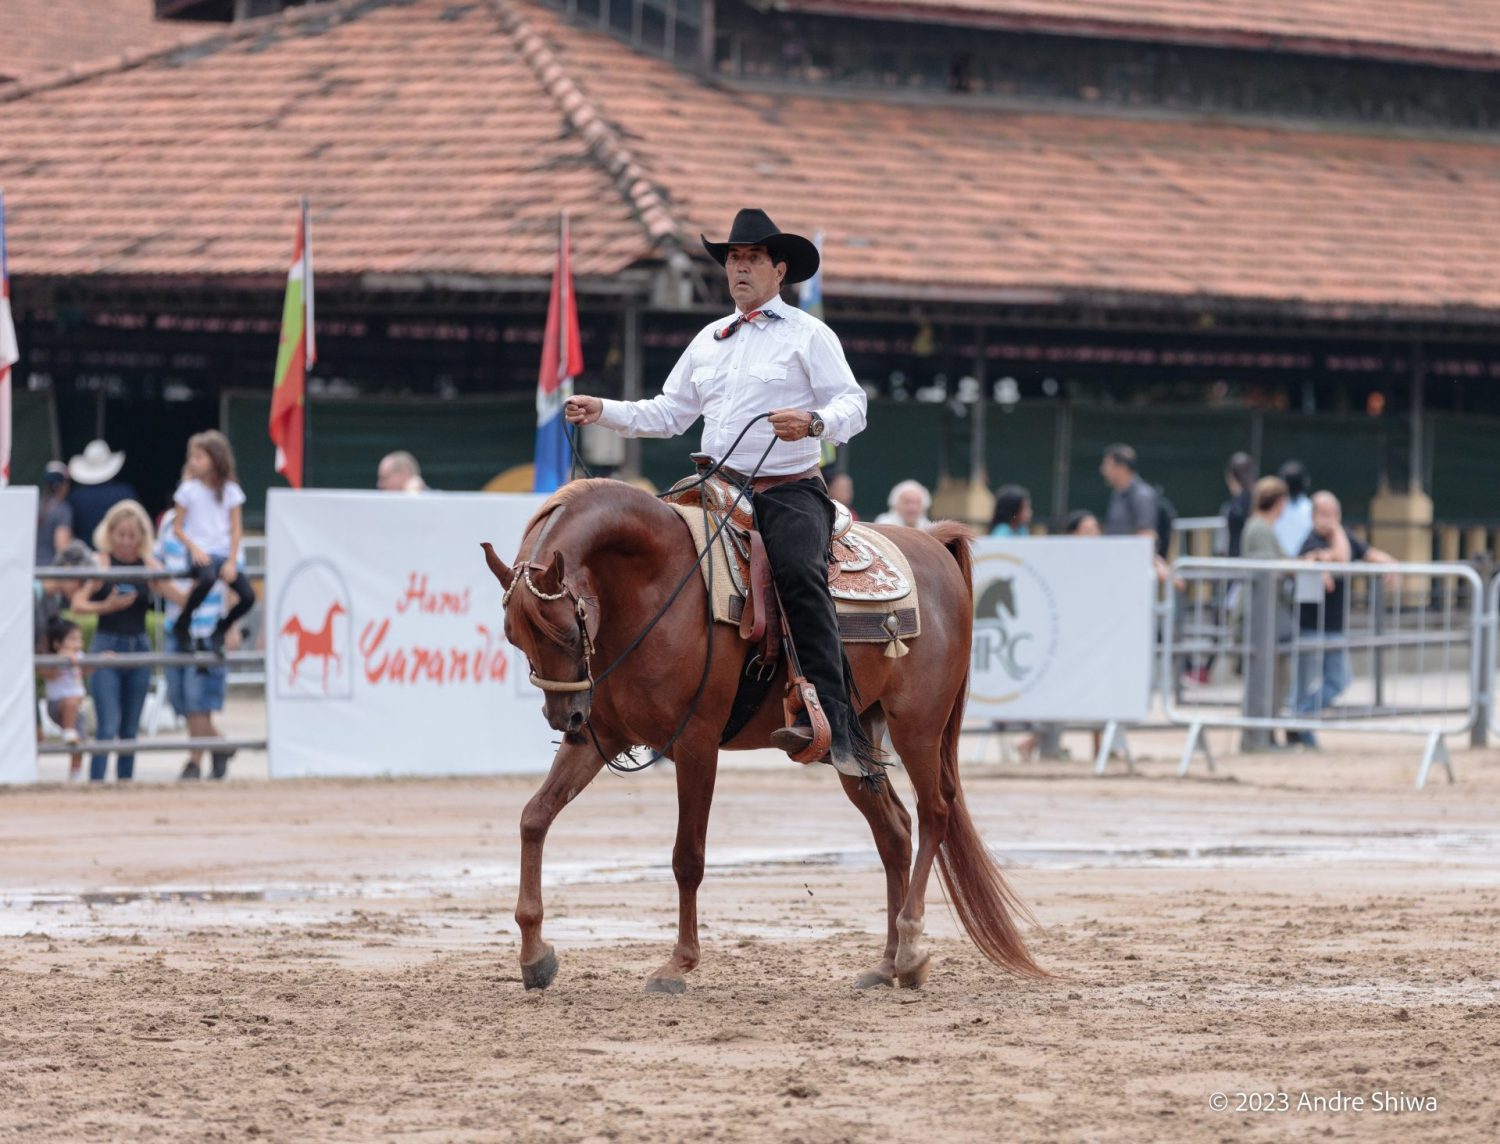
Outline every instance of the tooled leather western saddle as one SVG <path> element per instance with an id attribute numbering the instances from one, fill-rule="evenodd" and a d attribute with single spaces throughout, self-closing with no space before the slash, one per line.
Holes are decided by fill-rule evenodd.
<path id="1" fill-rule="evenodd" d="M 663 496 L 686 520 L 699 550 L 718 532 L 719 568 L 712 575 L 705 569 L 717 621 L 733 623 L 749 647 L 745 671 L 722 742 L 733 738 L 765 700 L 783 654 L 788 662 L 788 679 L 782 710 L 789 726 L 801 710 L 806 712 L 815 736 L 807 748 L 791 756 L 797 762 L 814 762 L 826 755 L 831 735 L 813 686 L 802 676 L 792 635 L 779 604 L 764 543 L 755 525 L 752 496 L 767 487 L 820 475 L 816 468 L 793 475 L 758 478 L 749 483 L 751 496 L 746 496 L 742 482 L 717 474 L 704 478 L 712 463 L 703 454 L 693 454 L 700 476 L 684 478 Z M 839 611 L 840 634 L 844 642 L 884 642 L 888 657 L 906 655 L 906 643 L 920 631 L 910 568 L 887 538 L 854 523 L 847 507 L 835 502 L 828 580 Z"/>

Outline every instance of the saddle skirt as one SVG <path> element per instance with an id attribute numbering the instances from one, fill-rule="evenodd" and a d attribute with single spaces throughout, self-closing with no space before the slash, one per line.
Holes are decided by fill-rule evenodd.
<path id="1" fill-rule="evenodd" d="M 888 656 L 906 655 L 905 641 L 920 635 L 919 595 L 909 563 L 899 548 L 883 533 L 851 521 L 845 508 L 841 512 L 835 523 L 832 550 L 835 562 L 829 566 L 829 587 L 836 604 L 841 637 L 845 643 L 885 643 Z M 701 554 L 727 510 L 731 517 L 714 542 L 714 552 L 700 564 L 711 597 L 715 621 L 739 626 L 745 638 L 760 637 L 762 627 L 756 623 L 753 634 L 745 620 L 747 609 L 756 610 L 752 554 L 761 547 L 758 536 L 752 536 L 752 517 L 738 489 L 723 480 L 713 479 L 703 487 L 690 489 L 667 502 L 681 515 L 692 536 L 696 553 Z M 706 519 L 699 499 L 705 493 L 709 511 Z"/>

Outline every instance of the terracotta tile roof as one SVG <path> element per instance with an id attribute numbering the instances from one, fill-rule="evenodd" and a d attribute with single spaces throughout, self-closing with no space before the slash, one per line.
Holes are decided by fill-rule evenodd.
<path id="1" fill-rule="evenodd" d="M 132 68 L 0 103 L 0 183 L 7 186 L 13 271 L 19 275 L 285 275 L 299 193 L 311 195 L 318 274 L 448 274 L 519 277 L 551 274 L 558 207 L 571 208 L 577 274 L 611 275 L 652 250 L 645 230 L 535 78 L 533 70 L 484 4 L 418 0 L 398 4 L 342 3 L 255 21 Z"/>
<path id="2" fill-rule="evenodd" d="M 1493 68 L 1500 67 L 1500 5 L 1491 0 L 771 0 L 775 8 L 898 19 L 950 21 L 1024 30 L 1375 57 Z"/>
<path id="3" fill-rule="evenodd" d="M 738 206 L 762 205 L 788 230 L 824 231 L 827 294 L 1060 301 L 1231 299 L 1422 311 L 1500 311 L 1500 146 L 1169 121 L 1031 113 L 829 96 L 780 96 L 713 85 L 523 0 L 413 0 L 382 6 L 349 0 L 339 21 L 281 18 L 112 74 L 1 103 L 0 174 L 11 207 L 11 262 L 16 275 L 283 275 L 298 192 L 313 195 L 318 274 L 433 274 L 515 279 L 550 273 L 557 206 L 572 208 L 577 271 L 604 277 L 646 258 L 696 251 L 699 230 L 721 237 Z"/>
<path id="4" fill-rule="evenodd" d="M 558 43 L 558 57 L 600 107 L 635 136 L 635 151 L 690 229 L 721 237 L 739 205 L 760 204 L 785 228 L 807 234 L 824 229 L 827 294 L 856 292 L 1030 297 L 1148 294 L 1387 306 L 1500 308 L 1500 146 L 1120 118 L 1070 116 L 721 90 L 534 8 L 530 20 Z"/>
<path id="5" fill-rule="evenodd" d="M 78 65 L 91 64 L 128 51 L 147 51 L 198 39 L 209 31 L 204 25 L 162 22 L 153 19 L 153 0 L 3 0 L 1 19 L 4 49 L 0 53 L 0 87 L 8 81 L 29 80 Z"/>

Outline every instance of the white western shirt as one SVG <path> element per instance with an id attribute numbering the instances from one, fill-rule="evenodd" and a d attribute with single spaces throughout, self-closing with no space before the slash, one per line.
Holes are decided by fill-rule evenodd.
<path id="1" fill-rule="evenodd" d="M 656 397 L 632 402 L 605 399 L 598 423 L 627 437 L 671 437 L 685 432 L 700 415 L 705 419 L 701 451 L 748 475 L 775 436 L 767 420 L 757 421 L 730 455 L 725 455 L 745 425 L 757 415 L 781 409 L 819 412 L 825 423 L 824 439 L 843 444 L 865 428 L 867 399 L 847 363 L 837 337 L 822 321 L 774 297 L 764 308 L 781 316 L 742 323 L 731 337 L 717 342 L 713 335 L 739 317 L 739 312 L 712 323 L 694 337 Z M 790 475 L 819 464 L 819 439 L 808 437 L 795 442 L 777 441 L 758 471 L 759 475 Z"/>

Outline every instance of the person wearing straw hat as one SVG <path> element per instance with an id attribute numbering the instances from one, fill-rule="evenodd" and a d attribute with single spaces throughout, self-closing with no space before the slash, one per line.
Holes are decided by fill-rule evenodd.
<path id="1" fill-rule="evenodd" d="M 68 463 L 67 472 L 73 486 L 68 498 L 73 511 L 73 535 L 85 538 L 92 537 L 110 509 L 121 501 L 138 499 L 134 487 L 128 482 L 118 478 L 126 460 L 124 451 L 113 451 L 104 439 L 96 439 L 89 442 L 81 454 L 73 456 Z"/>

